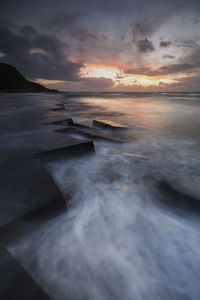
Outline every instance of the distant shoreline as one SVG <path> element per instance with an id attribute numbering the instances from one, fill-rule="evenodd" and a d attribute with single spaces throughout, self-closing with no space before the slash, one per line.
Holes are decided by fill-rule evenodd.
<path id="1" fill-rule="evenodd" d="M 29 90 L 31 91 L 23 90 L 12 90 L 14 91 L 8 90 L 0 90 L 0 94 L 7 93 L 5 94 L 10 93 L 44 93 L 42 94 L 47 93 L 53 93 L 57 94 L 58 93 L 62 93 L 61 91 L 55 90 L 43 90 L 45 91 L 37 90 L 39 91 L 35 90 Z"/>
<path id="2" fill-rule="evenodd" d="M 62 91 L 51 89 L 43 90 L 1 90 L 0 88 L 0 94 L 5 93 L 47 93 L 64 94 L 75 97 L 84 96 L 100 96 L 105 95 L 109 96 L 130 95 L 141 95 L 143 94 L 148 95 L 148 94 L 152 95 L 173 94 L 179 94 L 177 95 L 183 94 L 187 95 L 188 94 L 200 94 L 200 92 L 116 92 L 96 91 L 89 91 L 85 92 L 73 91 Z"/>

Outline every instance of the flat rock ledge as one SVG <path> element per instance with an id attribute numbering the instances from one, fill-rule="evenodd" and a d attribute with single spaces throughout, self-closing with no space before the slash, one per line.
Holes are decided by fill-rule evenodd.
<path id="1" fill-rule="evenodd" d="M 92 127 L 91 129 L 75 127 L 68 127 L 64 128 L 61 128 L 54 131 L 60 133 L 65 133 L 70 135 L 71 134 L 76 134 L 86 138 L 88 138 L 92 140 L 105 140 L 110 142 L 119 143 L 123 143 L 123 141 L 121 140 L 106 134 L 104 134 L 95 130 Z"/>
<path id="2" fill-rule="evenodd" d="M 121 124 L 108 120 L 101 120 L 97 119 L 99 120 L 93 120 L 93 126 L 95 127 L 99 127 L 103 129 L 107 129 L 120 130 L 126 130 L 127 128 L 127 127 Z"/>
<path id="3" fill-rule="evenodd" d="M 50 300 L 50 298 L 40 287 L 25 270 L 7 250 L 5 247 L 0 246 L 0 267 L 1 271 L 0 276 L 1 283 L 0 288 L 0 299 L 5 300 L 19 299 L 22 300 Z"/>
<path id="4" fill-rule="evenodd" d="M 22 217 L 31 213 L 37 214 L 40 212 L 48 212 L 58 210 L 62 211 L 66 209 L 66 202 L 61 192 L 46 169 L 44 164 L 38 159 L 31 156 L 21 158 L 13 159 L 0 164 L 1 171 L 0 182 L 0 228 L 5 226 L 13 222 L 21 219 Z"/>
<path id="5" fill-rule="evenodd" d="M 186 198 L 191 200 L 194 202 L 200 207 L 200 176 L 196 175 L 189 175 L 171 174 L 168 174 L 164 175 L 161 181 L 161 186 L 165 188 L 170 192 L 171 192 L 175 195 L 180 196 L 178 197 L 182 196 L 185 200 Z"/>

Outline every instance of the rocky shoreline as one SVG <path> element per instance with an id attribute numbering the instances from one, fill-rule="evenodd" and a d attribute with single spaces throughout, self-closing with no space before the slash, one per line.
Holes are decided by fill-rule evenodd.
<path id="1" fill-rule="evenodd" d="M 45 162 L 59 160 L 65 158 L 77 157 L 95 154 L 95 147 L 93 142 L 97 140 L 114 143 L 123 143 L 128 141 L 122 135 L 117 136 L 117 132 L 123 130 L 129 130 L 126 126 L 109 120 L 93 119 L 93 127 L 73 120 L 66 108 L 62 97 L 55 98 L 51 95 L 41 102 L 37 97 L 27 103 L 26 94 L 19 95 L 20 100 L 5 94 L 0 103 L 2 116 L 0 134 L 1 143 L 0 150 L 1 156 L 0 165 L 1 169 L 0 186 L 1 199 L 0 204 L 0 241 L 1 245 L 0 254 L 0 266 L 4 271 L 6 279 L 10 278 L 10 268 L 14 268 L 16 274 L 21 274 L 22 285 L 18 285 L 15 276 L 1 284 L 0 295 L 3 300 L 11 296 L 22 299 L 30 288 L 30 299 L 48 299 L 48 295 L 44 295 L 42 289 L 29 279 L 29 274 L 18 264 L 6 249 L 6 240 L 14 238 L 20 232 L 38 224 L 66 210 L 68 201 L 73 196 L 70 191 L 64 196 L 45 167 Z M 184 176 L 176 174 L 163 176 L 161 181 L 154 184 L 154 189 L 161 187 L 161 193 L 165 198 L 175 202 L 186 203 L 190 207 L 194 204 L 195 210 L 199 205 L 199 176 Z M 120 154 L 138 160 L 148 160 L 148 156 L 130 152 L 124 152 Z M 112 183 L 119 189 L 130 188 L 119 183 Z M 74 134 L 80 135 L 82 139 L 73 138 Z M 173 199 L 168 193 L 173 193 Z M 16 287 L 12 292 L 11 286 Z M 4 257 L 7 257 L 6 264 Z M 38 294 L 36 298 L 35 290 Z M 32 288 L 36 285 L 36 289 Z"/>

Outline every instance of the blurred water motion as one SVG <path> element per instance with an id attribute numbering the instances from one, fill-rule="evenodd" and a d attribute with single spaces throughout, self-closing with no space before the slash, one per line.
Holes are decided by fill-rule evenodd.
<path id="1" fill-rule="evenodd" d="M 108 300 L 112 299 L 163 300 L 185 299 L 200 300 L 200 279 L 200 217 L 188 214 L 180 215 L 159 203 L 161 195 L 152 187 L 145 184 L 144 177 L 151 176 L 159 180 L 164 173 L 199 174 L 200 166 L 199 140 L 200 118 L 200 94 L 150 94 L 126 96 L 72 97 L 66 100 L 70 109 L 70 115 L 74 120 L 91 124 L 94 118 L 104 119 L 123 124 L 128 127 L 129 143 L 117 145 L 100 141 L 95 143 L 96 151 L 95 157 L 69 160 L 49 163 L 47 167 L 64 194 L 73 190 L 73 198 L 68 213 L 57 217 L 13 244 L 10 244 L 9 249 L 47 292 L 55 300 L 73 299 Z M 122 153 L 135 153 L 135 157 Z M 137 140 L 132 139 L 135 135 L 139 136 Z"/>

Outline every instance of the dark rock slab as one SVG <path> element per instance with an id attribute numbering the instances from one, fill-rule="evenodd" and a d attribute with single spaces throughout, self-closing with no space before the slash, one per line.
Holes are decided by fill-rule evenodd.
<path id="1" fill-rule="evenodd" d="M 71 119 L 68 120 L 63 122 L 63 125 L 70 126 L 75 128 L 86 129 L 91 129 L 89 130 L 93 129 L 93 128 L 86 125 L 75 122 Z"/>
<path id="2" fill-rule="evenodd" d="M 105 140 L 111 142 L 119 143 L 123 143 L 123 141 L 109 135 L 105 134 L 102 133 L 94 130 L 95 129 L 77 128 L 70 127 L 66 128 L 62 128 L 54 131 L 56 131 L 57 132 L 71 134 L 77 134 L 84 137 L 94 140 Z"/>
<path id="3" fill-rule="evenodd" d="M 3 247 L 0 247 L 0 271 L 1 269 L 0 276 L 0 299 L 5 300 L 12 300 L 16 299 L 25 300 L 50 300 L 50 297 L 47 295 L 24 269 L 22 266 L 20 266 L 13 256 Z"/>
<path id="4" fill-rule="evenodd" d="M 54 118 L 52 118 L 49 122 L 43 123 L 41 124 L 46 125 L 68 125 L 66 126 L 70 125 L 73 125 L 73 120 L 70 118 L 63 119 L 63 116 L 58 116 Z"/>
<path id="5" fill-rule="evenodd" d="M 70 119 L 65 120 L 63 123 L 63 125 L 68 126 L 75 126 L 73 119 L 70 118 Z"/>
<path id="6" fill-rule="evenodd" d="M 1 173 L 0 178 L 0 227 L 15 221 L 28 214 L 33 212 L 36 214 L 43 210 L 65 209 L 66 207 L 65 201 L 63 195 L 56 185 L 42 162 L 38 159 L 31 156 L 21 158 L 8 160 L 0 164 Z"/>
<path id="7" fill-rule="evenodd" d="M 127 127 L 123 125 L 112 121 L 106 120 L 93 120 L 93 126 L 95 127 L 99 127 L 103 129 L 107 129 L 120 130 L 126 130 L 127 128 Z"/>
<path id="8" fill-rule="evenodd" d="M 162 185 L 173 192 L 188 198 L 195 200 L 199 205 L 200 207 L 200 176 L 192 175 L 186 175 L 172 174 L 168 174 L 162 177 Z"/>
<path id="9" fill-rule="evenodd" d="M 93 154 L 95 151 L 93 142 L 86 140 L 87 141 L 83 140 L 76 139 L 72 137 L 66 136 L 61 135 L 63 134 L 55 133 L 51 133 L 52 139 L 52 140 L 47 136 L 43 136 L 43 138 L 42 139 L 38 141 L 37 148 L 35 155 L 46 160 L 51 159 L 60 159 L 88 154 Z"/>
<path id="10" fill-rule="evenodd" d="M 50 109 L 53 111 L 61 111 L 65 110 L 65 107 L 64 106 L 60 106 L 60 107 Z"/>
<path id="11" fill-rule="evenodd" d="M 1 136 L 0 151 L 0 161 L 11 158 L 14 156 L 21 156 L 31 154 L 48 159 L 61 159 L 69 157 L 72 153 L 75 157 L 76 155 L 89 154 L 94 153 L 94 145 L 91 141 L 79 139 L 49 130 L 45 130 L 41 131 L 35 131 L 27 133 L 10 135 L 6 136 Z"/>

